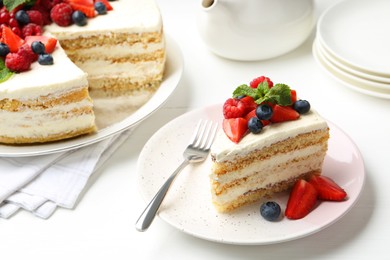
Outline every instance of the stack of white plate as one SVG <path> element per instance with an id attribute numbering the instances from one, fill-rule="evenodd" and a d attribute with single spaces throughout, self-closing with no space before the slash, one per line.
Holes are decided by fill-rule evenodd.
<path id="1" fill-rule="evenodd" d="M 378 97 L 390 99 L 390 0 L 344 0 L 331 7 L 324 12 L 318 20 L 317 29 L 317 35 L 313 45 L 313 53 L 316 60 L 321 67 L 333 77 L 344 85 L 362 93 Z"/>

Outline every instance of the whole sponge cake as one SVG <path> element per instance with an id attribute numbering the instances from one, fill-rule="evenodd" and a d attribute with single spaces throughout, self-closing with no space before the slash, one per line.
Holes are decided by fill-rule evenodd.
<path id="1" fill-rule="evenodd" d="M 0 142 L 11 144 L 38 143 L 60 140 L 93 133 L 98 129 L 112 123 L 108 120 L 118 120 L 118 109 L 123 109 L 123 116 L 127 116 L 146 102 L 161 84 L 165 65 L 165 43 L 160 12 L 153 0 L 138 1 L 132 0 L 123 0 L 111 2 L 103 1 L 109 8 L 106 14 L 98 15 L 92 8 L 92 18 L 87 20 L 87 24 L 83 26 L 61 22 L 59 27 L 55 22 L 45 26 L 38 25 L 36 12 L 40 9 L 47 25 L 48 12 L 55 9 L 56 5 L 70 5 L 84 3 L 100 2 L 100 0 L 90 0 L 86 1 L 72 0 L 57 1 L 44 0 L 36 2 L 31 9 L 26 9 L 30 19 L 29 24 L 23 26 L 21 19 L 17 28 L 12 27 L 16 22 L 6 21 L 2 26 L 19 35 L 22 40 L 15 41 L 16 37 L 2 37 L 2 42 L 23 44 L 25 34 L 40 35 L 43 30 L 44 37 L 59 39 L 52 55 L 54 62 L 51 66 L 41 66 L 36 61 L 27 66 L 18 66 L 19 62 L 7 63 L 7 56 L 19 56 L 18 47 L 13 47 L 13 52 L 4 57 L 5 65 L 11 64 L 14 71 L 10 78 L 2 77 L 0 85 Z M 0 11 L 15 20 L 18 8 L 9 13 L 3 7 Z M 63 18 L 62 9 L 57 8 L 55 19 Z"/>
<path id="2" fill-rule="evenodd" d="M 108 110 L 112 111 L 112 106 L 130 108 L 138 108 L 146 102 L 161 84 L 164 70 L 166 56 L 162 20 L 158 7 L 153 0 L 122 0 L 109 2 L 113 10 L 96 18 L 88 20 L 87 26 L 80 26 L 74 25 L 66 27 L 61 27 L 54 23 L 44 29 L 56 36 L 69 57 L 78 67 L 88 74 L 89 90 L 91 96 L 94 101 L 95 111 L 101 113 Z"/>
<path id="3" fill-rule="evenodd" d="M 262 119 L 261 132 L 253 133 L 248 130 L 243 132 L 238 141 L 232 141 L 232 133 L 239 133 L 238 128 L 245 128 L 244 124 L 248 124 L 249 119 L 257 116 L 247 110 L 240 116 L 243 120 L 237 120 L 237 118 L 225 118 L 223 130 L 219 132 L 211 149 L 211 155 L 213 163 L 210 176 L 212 199 L 217 210 L 221 212 L 227 212 L 278 192 L 284 191 L 290 188 L 298 179 L 307 178 L 314 173 L 321 172 L 323 162 L 327 149 L 327 141 L 329 137 L 329 130 L 326 122 L 315 110 L 304 111 L 303 115 L 293 113 L 293 102 L 295 103 L 295 97 L 293 97 L 286 116 L 280 114 L 273 104 L 274 113 L 270 119 Z M 285 116 L 285 121 L 279 120 Z M 233 121 L 242 123 L 232 124 Z M 251 105 L 249 110 L 256 106 Z M 248 107 L 249 102 L 245 101 Z"/>

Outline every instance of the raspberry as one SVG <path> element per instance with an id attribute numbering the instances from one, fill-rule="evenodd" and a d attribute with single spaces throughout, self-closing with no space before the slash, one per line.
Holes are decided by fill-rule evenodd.
<path id="1" fill-rule="evenodd" d="M 32 62 L 37 61 L 38 57 L 38 55 L 34 53 L 30 45 L 28 44 L 23 44 L 19 49 L 17 53 L 18 54 L 25 57 Z"/>
<path id="2" fill-rule="evenodd" d="M 38 25 L 43 26 L 44 20 L 43 22 L 43 17 L 41 13 L 42 12 L 40 12 L 36 10 L 28 10 L 27 13 L 29 17 L 30 21 L 30 23 L 33 23 Z"/>
<path id="3" fill-rule="evenodd" d="M 245 115 L 247 111 L 247 107 L 246 107 L 244 102 L 241 102 L 241 100 L 232 98 L 230 98 L 226 100 L 223 106 L 223 112 L 224 116 L 226 119 L 233 118 L 237 118 L 245 116 Z"/>
<path id="4" fill-rule="evenodd" d="M 8 69 L 15 72 L 21 72 L 29 70 L 31 65 L 31 60 L 30 60 L 25 56 L 21 55 L 18 53 L 10 53 L 6 56 L 5 60 L 5 64 Z"/>
<path id="5" fill-rule="evenodd" d="M 10 16 L 8 12 L 9 11 L 4 11 L 0 12 L 0 24 L 8 24 L 11 17 Z"/>
<path id="6" fill-rule="evenodd" d="M 72 15 L 73 11 L 72 7 L 68 4 L 64 3 L 59 3 L 52 8 L 50 12 L 50 16 L 53 21 L 54 22 L 60 26 L 67 26 L 71 25 L 72 21 Z"/>
<path id="7" fill-rule="evenodd" d="M 25 38 L 27 36 L 42 35 L 43 30 L 42 27 L 34 23 L 30 23 L 24 26 L 23 25 L 22 32 L 22 37 Z"/>
<path id="8" fill-rule="evenodd" d="M 259 76 L 261 77 L 258 77 L 254 79 L 250 82 L 250 86 L 253 88 L 257 88 L 260 83 L 266 80 L 270 89 L 271 88 L 273 87 L 273 83 L 270 79 L 270 78 L 263 76 Z"/>

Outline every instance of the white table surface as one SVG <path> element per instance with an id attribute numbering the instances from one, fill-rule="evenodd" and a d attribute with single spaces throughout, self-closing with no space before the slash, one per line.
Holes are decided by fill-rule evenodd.
<path id="1" fill-rule="evenodd" d="M 259 62 L 234 62 L 215 56 L 206 49 L 199 36 L 196 25 L 196 12 L 201 0 L 157 0 L 163 16 L 165 29 L 180 46 L 184 57 L 185 67 L 182 79 L 177 89 L 163 107 L 142 123 L 111 159 L 93 178 L 82 199 L 74 210 L 59 209 L 49 220 L 43 220 L 21 211 L 9 220 L 0 220 L 0 259 L 7 259 L 225 259 L 389 259 L 390 231 L 390 168 L 389 164 L 390 130 L 390 101 L 364 95 L 345 88 L 322 71 L 313 58 L 311 48 L 315 33 L 300 47 L 287 55 L 271 60 Z M 135 230 L 134 223 L 145 206 L 136 184 L 136 166 L 138 155 L 149 138 L 162 126 L 179 115 L 196 108 L 224 101 L 236 86 L 257 75 L 267 75 L 276 81 L 293 85 L 322 115 L 342 128 L 356 143 L 364 157 L 367 177 L 365 187 L 357 204 L 340 220 L 323 230 L 307 237 L 279 244 L 258 246 L 241 246 L 222 244 L 206 241 L 183 233 L 157 218 L 147 232 L 140 233 Z M 338 0 L 316 0 L 316 15 Z"/>

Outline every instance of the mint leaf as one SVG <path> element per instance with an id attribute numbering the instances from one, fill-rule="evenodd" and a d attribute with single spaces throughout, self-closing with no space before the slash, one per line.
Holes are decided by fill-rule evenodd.
<path id="1" fill-rule="evenodd" d="M 269 98 L 275 101 L 275 103 L 280 105 L 283 106 L 287 106 L 292 104 L 291 95 L 291 90 L 289 86 L 285 84 L 282 84 L 278 83 L 271 88 L 268 94 Z"/>
<path id="2" fill-rule="evenodd" d="M 272 88 L 269 88 L 267 81 L 265 81 L 260 83 L 256 89 L 252 88 L 245 84 L 238 86 L 233 93 L 233 97 L 236 98 L 243 95 L 252 97 L 257 104 L 261 104 L 265 102 L 269 102 L 275 104 L 283 106 L 287 106 L 292 104 L 291 97 L 291 90 L 288 85 L 279 83 L 274 85 Z"/>
<path id="3" fill-rule="evenodd" d="M 5 65 L 5 63 L 3 59 L 0 59 L 0 83 L 1 83 L 9 79 L 14 73 L 15 72 L 10 71 Z"/>
<path id="4" fill-rule="evenodd" d="M 245 84 L 238 86 L 233 93 L 233 97 L 236 98 L 243 95 L 252 97 L 253 98 L 256 100 L 258 98 L 257 95 L 257 90 Z"/>
<path id="5" fill-rule="evenodd" d="M 37 0 L 3 0 L 3 3 L 7 10 L 10 11 L 11 11 L 17 7 L 23 4 L 32 4 Z"/>

